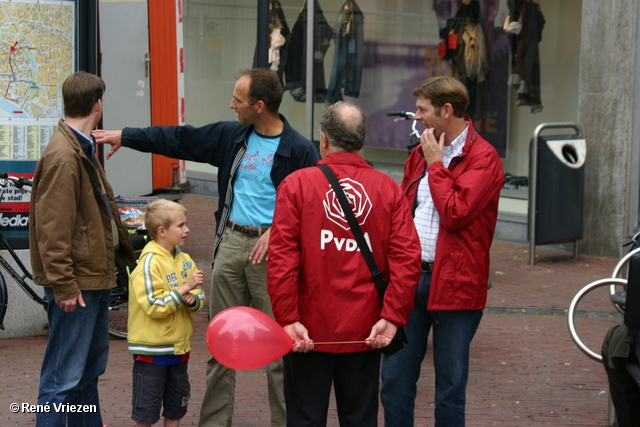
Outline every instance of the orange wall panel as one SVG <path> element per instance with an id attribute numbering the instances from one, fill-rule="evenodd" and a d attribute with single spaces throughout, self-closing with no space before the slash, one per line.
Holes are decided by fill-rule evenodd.
<path id="1" fill-rule="evenodd" d="M 151 61 L 150 65 L 151 105 L 151 124 L 165 126 L 178 124 L 179 110 L 176 29 L 176 5 L 175 0 L 148 0 L 149 25 L 150 55 Z M 158 155 L 153 155 L 153 188 L 158 189 L 172 185 L 172 163 L 177 163 L 177 160 Z"/>

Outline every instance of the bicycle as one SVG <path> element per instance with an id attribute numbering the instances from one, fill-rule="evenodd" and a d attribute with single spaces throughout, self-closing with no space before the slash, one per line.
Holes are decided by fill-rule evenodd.
<path id="1" fill-rule="evenodd" d="M 128 331 L 127 325 L 128 319 L 128 281 L 130 273 L 129 269 L 116 260 L 116 287 L 112 289 L 109 307 L 109 333 L 111 337 L 118 339 L 126 339 Z M 145 230 L 139 230 L 140 234 L 130 234 L 129 239 L 137 257 L 151 237 Z"/>
<path id="2" fill-rule="evenodd" d="M 631 238 L 631 241 L 622 246 L 630 246 L 628 253 L 620 259 L 613 271 L 611 277 L 597 280 L 586 285 L 576 294 L 570 304 L 568 312 L 568 326 L 571 337 L 576 345 L 585 355 L 598 362 L 603 363 L 603 358 L 600 352 L 592 350 L 582 341 L 577 332 L 575 325 L 575 319 L 577 311 L 577 307 L 581 300 L 590 292 L 598 288 L 608 286 L 610 300 L 614 307 L 620 314 L 624 315 L 626 302 L 626 288 L 628 283 L 629 263 L 632 257 L 640 252 L 640 231 Z M 610 396 L 608 406 L 608 426 L 615 426 L 615 410 Z"/>
<path id="3" fill-rule="evenodd" d="M 640 231 L 632 237 L 631 241 L 622 246 L 630 246 L 629 252 L 618 262 L 613 271 L 611 277 L 597 280 L 586 285 L 575 295 L 569 306 L 568 315 L 568 326 L 571 337 L 580 350 L 586 355 L 594 360 L 601 362 L 602 357 L 599 351 L 591 350 L 580 338 L 575 326 L 575 319 L 577 312 L 577 307 L 581 300 L 590 292 L 598 288 L 608 286 L 610 299 L 614 307 L 620 314 L 624 314 L 624 308 L 626 296 L 627 274 L 628 263 L 632 257 L 640 252 Z"/>
<path id="4" fill-rule="evenodd" d="M 407 120 L 412 120 L 412 129 L 409 138 L 409 144 L 407 145 L 407 149 L 409 153 L 418 145 L 420 144 L 420 134 L 416 127 L 415 113 L 411 112 L 401 111 L 391 111 L 386 113 L 388 117 L 398 116 L 394 121 Z"/>
<path id="5" fill-rule="evenodd" d="M 4 257 L 0 253 L 0 264 L 4 269 L 28 295 L 32 300 L 44 307 L 45 311 L 48 304 L 47 300 L 34 291 L 27 281 L 33 282 L 33 277 L 30 272 L 25 266 L 0 230 L 0 250 L 4 250 L 8 252 L 15 262 L 22 274 L 15 270 Z M 23 177 L 16 177 L 10 176 L 5 173 L 0 173 L 0 203 L 10 182 L 15 187 L 25 191 L 29 191 L 25 186 L 31 186 L 31 181 Z M 8 289 L 4 276 L 0 272 L 0 329 L 5 331 L 4 320 L 8 304 Z"/>
<path id="6" fill-rule="evenodd" d="M 128 299 L 128 273 L 126 268 L 116 261 L 115 271 L 116 275 L 116 287 L 112 289 L 109 307 L 109 336 L 119 339 L 126 339 L 127 335 Z M 0 230 L 0 264 L 9 275 L 31 299 L 42 306 L 46 310 L 48 303 L 47 299 L 34 291 L 33 276 L 20 259 Z M 29 193 L 32 181 L 21 176 L 17 177 L 0 172 L 0 204 L 6 191 L 9 185 Z M 5 278 L 0 271 L 0 329 L 4 330 L 4 320 L 8 304 L 8 291 Z M 2 255 L 3 250 L 9 252 L 22 274 L 14 269 Z M 132 243 L 137 239 L 131 236 Z"/>

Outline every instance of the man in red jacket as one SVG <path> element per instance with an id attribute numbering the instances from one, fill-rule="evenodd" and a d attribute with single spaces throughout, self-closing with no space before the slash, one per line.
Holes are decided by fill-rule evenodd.
<path id="1" fill-rule="evenodd" d="M 385 414 L 385 426 L 413 426 L 416 389 L 421 364 L 426 352 L 429 331 L 433 328 L 433 349 L 436 380 L 435 401 L 435 427 L 456 427 L 465 425 L 465 405 L 469 363 L 469 348 L 481 319 L 486 302 L 489 267 L 489 252 L 496 224 L 500 191 L 504 183 L 503 168 L 496 150 L 475 131 L 471 118 L 464 115 L 469 102 L 467 90 L 462 83 L 452 77 L 434 77 L 423 82 L 415 90 L 417 112 L 415 118 L 426 127 L 419 145 L 412 152 L 405 165 L 402 187 L 413 213 L 422 248 L 422 272 L 415 298 L 415 306 L 405 330 L 409 344 L 396 354 L 383 358 L 381 398 Z"/>
<path id="2" fill-rule="evenodd" d="M 405 324 L 413 306 L 413 299 L 420 274 L 420 245 L 408 205 L 400 188 L 389 176 L 374 170 L 359 154 L 366 137 L 366 115 L 360 108 L 344 102 L 339 102 L 327 108 L 321 123 L 320 153 L 323 159 L 316 164 L 327 164 L 335 174 L 345 192 L 377 265 L 388 285 L 382 303 L 371 274 L 332 188 L 321 170 L 315 167 L 298 170 L 285 178 L 278 188 L 276 206 L 270 235 L 267 283 L 275 318 L 294 339 L 293 351 L 284 357 L 284 390 L 287 409 L 287 425 L 298 427 L 326 425 L 331 386 L 333 382 L 341 426 L 377 426 L 380 349 L 389 344 L 399 326 Z"/>

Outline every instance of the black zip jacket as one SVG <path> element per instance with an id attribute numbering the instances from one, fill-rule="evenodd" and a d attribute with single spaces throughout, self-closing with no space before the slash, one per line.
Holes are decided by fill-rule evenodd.
<path id="1" fill-rule="evenodd" d="M 233 199 L 233 178 L 246 150 L 249 136 L 254 130 L 253 126 L 228 121 L 215 123 L 196 128 L 192 126 L 154 126 L 146 128 L 124 128 L 122 132 L 122 145 L 140 151 L 164 155 L 168 157 L 206 163 L 218 167 L 218 184 L 219 202 L 215 217 L 217 225 L 213 256 L 214 257 L 225 229 Z M 284 125 L 279 145 L 276 151 L 270 176 L 276 189 L 282 180 L 293 171 L 314 165 L 320 158 L 317 148 L 306 138 L 290 126 L 284 117 L 280 115 Z"/>

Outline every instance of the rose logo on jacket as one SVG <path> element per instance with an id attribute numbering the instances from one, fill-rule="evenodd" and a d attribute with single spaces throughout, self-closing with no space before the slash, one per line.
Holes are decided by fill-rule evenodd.
<path id="1" fill-rule="evenodd" d="M 363 185 L 349 178 L 344 178 L 339 181 L 341 186 L 354 213 L 359 225 L 363 225 L 372 209 L 372 204 L 368 195 Z M 349 230 L 350 228 L 339 201 L 332 187 L 326 194 L 323 204 L 327 218 L 345 230 Z"/>

